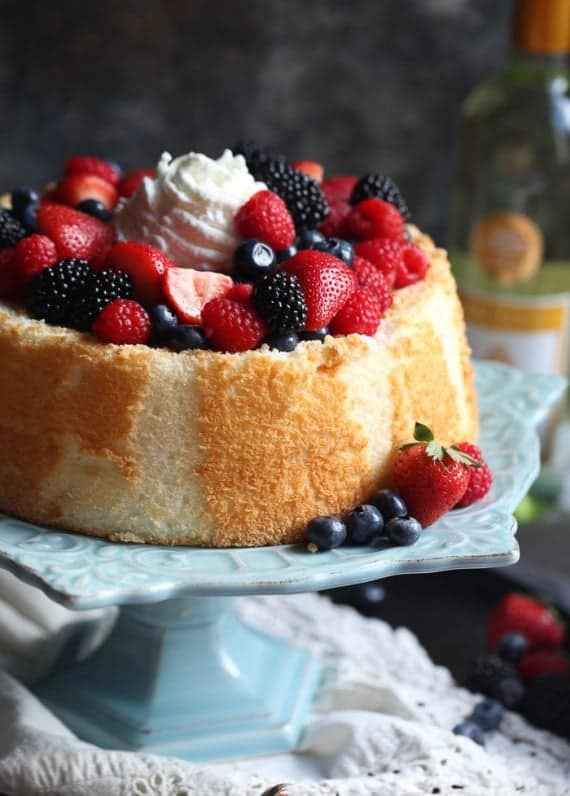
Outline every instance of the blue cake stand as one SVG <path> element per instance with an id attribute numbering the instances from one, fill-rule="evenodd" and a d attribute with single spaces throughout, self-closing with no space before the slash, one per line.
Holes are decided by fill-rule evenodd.
<path id="1" fill-rule="evenodd" d="M 564 390 L 564 380 L 551 376 L 533 376 L 498 364 L 478 363 L 475 370 L 481 413 L 481 446 L 495 476 L 491 494 L 470 508 L 451 512 L 425 531 L 415 546 L 398 548 L 383 544 L 362 548 L 347 547 L 312 555 L 301 546 L 235 549 L 203 549 L 123 544 L 42 528 L 0 514 L 0 564 L 65 606 L 76 609 L 122 605 L 114 630 L 99 650 L 82 663 L 65 661 L 38 688 L 38 694 L 80 737 L 104 747 L 148 751 L 191 759 L 220 759 L 285 751 L 296 745 L 320 678 L 320 665 L 308 652 L 290 643 L 245 626 L 232 611 L 232 598 L 248 594 L 279 594 L 319 590 L 401 574 L 513 565 L 519 558 L 513 511 L 539 472 L 539 442 L 535 427 Z"/>

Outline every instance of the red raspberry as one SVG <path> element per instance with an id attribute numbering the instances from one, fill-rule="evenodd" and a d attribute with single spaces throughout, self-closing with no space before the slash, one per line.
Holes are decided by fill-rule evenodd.
<path id="1" fill-rule="evenodd" d="M 356 255 L 354 259 L 352 268 L 357 278 L 359 285 L 367 288 L 375 294 L 381 301 L 383 313 L 393 305 L 393 292 L 388 279 L 371 263 L 365 259 Z"/>
<path id="2" fill-rule="evenodd" d="M 523 680 L 528 681 L 542 674 L 561 674 L 570 677 L 570 662 L 567 656 L 560 650 L 536 650 L 528 652 L 522 657 L 517 666 L 519 674 Z"/>
<path id="3" fill-rule="evenodd" d="M 346 335 L 356 333 L 373 336 L 377 330 L 384 311 L 380 297 L 367 287 L 359 286 L 330 323 L 329 328 L 331 333 L 335 335 Z"/>
<path id="4" fill-rule="evenodd" d="M 267 327 L 263 319 L 251 305 L 240 300 L 234 300 L 225 298 L 216 298 L 206 304 L 202 311 L 202 320 L 204 335 L 216 349 L 231 353 L 247 351 L 256 347 L 267 333 Z"/>
<path id="5" fill-rule="evenodd" d="M 253 285 L 249 283 L 242 283 L 234 284 L 226 295 L 227 298 L 244 303 L 248 303 L 251 297 L 253 290 Z"/>
<path id="6" fill-rule="evenodd" d="M 484 462 L 482 454 L 480 450 L 476 445 L 467 442 L 463 442 L 455 446 L 483 464 L 480 468 L 469 467 L 470 479 L 466 491 L 454 508 L 460 508 L 467 507 L 485 496 L 489 492 L 493 479 L 491 471 L 487 464 Z"/>
<path id="7" fill-rule="evenodd" d="M 404 266 L 402 252 L 402 246 L 396 241 L 385 238 L 377 238 L 355 244 L 355 253 L 372 263 L 385 277 L 390 285 L 394 286 L 397 274 Z"/>
<path id="8" fill-rule="evenodd" d="M 90 156 L 74 156 L 67 161 L 65 165 L 65 175 L 76 174 L 83 174 L 96 175 L 112 185 L 117 185 L 121 174 L 117 168 L 106 160 Z"/>
<path id="9" fill-rule="evenodd" d="M 321 186 L 321 189 L 329 203 L 339 200 L 349 201 L 354 188 L 359 178 L 351 175 L 335 175 L 324 180 Z"/>
<path id="10" fill-rule="evenodd" d="M 15 249 L 13 246 L 8 248 L 0 248 L 0 297 L 13 298 L 17 296 L 21 288 L 21 284 L 16 270 L 14 257 Z"/>
<path id="11" fill-rule="evenodd" d="M 396 270 L 395 287 L 400 288 L 405 287 L 418 281 L 423 279 L 429 267 L 429 261 L 426 255 L 419 247 L 412 243 L 403 244 L 401 251 L 403 260 L 403 265 Z"/>
<path id="12" fill-rule="evenodd" d="M 125 175 L 117 184 L 117 189 L 120 196 L 127 198 L 134 194 L 144 177 L 149 177 L 154 178 L 156 175 L 155 169 L 148 168 L 134 170 Z"/>
<path id="13" fill-rule="evenodd" d="M 346 220 L 351 210 L 351 205 L 346 199 L 331 200 L 329 203 L 330 212 L 326 219 L 319 225 L 319 229 L 325 237 L 331 237 L 344 238 L 346 231 Z"/>
<path id="14" fill-rule="evenodd" d="M 101 251 L 109 248 L 113 241 L 114 234 L 111 226 L 95 218 L 73 208 L 63 205 L 49 202 L 40 204 L 37 219 L 38 230 L 54 241 L 59 258 L 78 258 L 90 260 L 98 255 Z"/>
<path id="15" fill-rule="evenodd" d="M 108 304 L 97 317 L 93 324 L 93 333 L 101 342 L 121 345 L 126 344 L 145 344 L 151 336 L 152 326 L 150 318 L 144 307 L 137 302 L 129 299 L 116 299 Z"/>
<path id="16" fill-rule="evenodd" d="M 292 163 L 291 166 L 294 169 L 302 172 L 320 184 L 322 183 L 324 172 L 324 167 L 319 162 L 308 160 L 300 160 Z"/>
<path id="17" fill-rule="evenodd" d="M 347 227 L 351 236 L 359 240 L 367 240 L 381 237 L 385 237 L 400 241 L 404 240 L 405 227 L 403 218 L 396 208 L 390 203 L 377 198 L 371 198 L 362 201 L 353 206 L 346 220 Z"/>
<path id="18" fill-rule="evenodd" d="M 235 226 L 238 233 L 243 239 L 257 239 L 267 244 L 277 251 L 287 248 L 293 244 L 295 237 L 295 227 L 293 219 L 283 199 L 271 191 L 265 190 L 255 193 L 238 211 L 235 217 Z"/>
<path id="19" fill-rule="evenodd" d="M 52 240 L 47 236 L 39 234 L 33 234 L 19 241 L 15 248 L 14 257 L 14 262 L 17 275 L 21 285 L 24 286 L 35 276 L 43 270 L 54 265 L 58 260 L 58 255 L 56 247 Z"/>

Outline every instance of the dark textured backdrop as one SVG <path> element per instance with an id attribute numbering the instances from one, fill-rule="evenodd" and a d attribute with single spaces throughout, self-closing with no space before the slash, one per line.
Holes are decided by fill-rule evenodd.
<path id="1" fill-rule="evenodd" d="M 109 155 L 129 167 L 154 164 L 163 148 L 179 154 L 194 148 L 215 155 L 242 134 L 281 146 L 289 156 L 319 159 L 332 171 L 382 171 L 399 180 L 418 221 L 439 237 L 444 234 L 455 125 L 461 101 L 472 86 L 499 66 L 505 55 L 509 3 L 492 0 L 223 0 L 101 0 L 89 3 L 76 0 L 0 0 L 0 96 L 2 115 L 2 145 L 0 153 L 0 188 L 9 189 L 20 183 L 40 185 L 56 174 L 64 158 L 76 152 Z"/>

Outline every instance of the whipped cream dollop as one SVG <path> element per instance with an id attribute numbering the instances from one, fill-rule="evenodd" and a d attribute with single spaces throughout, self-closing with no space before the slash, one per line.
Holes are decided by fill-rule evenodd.
<path id="1" fill-rule="evenodd" d="M 231 270 L 233 253 L 240 240 L 235 231 L 234 218 L 237 211 L 253 194 L 265 188 L 264 184 L 255 180 L 248 170 L 244 158 L 226 149 L 218 160 L 213 160 L 201 153 L 190 153 L 174 159 L 168 152 L 162 155 L 156 169 L 156 178 L 145 177 L 132 197 L 121 204 L 114 219 L 118 240 L 131 240 L 148 243 L 158 248 L 178 266 L 204 270 L 226 272 Z"/>

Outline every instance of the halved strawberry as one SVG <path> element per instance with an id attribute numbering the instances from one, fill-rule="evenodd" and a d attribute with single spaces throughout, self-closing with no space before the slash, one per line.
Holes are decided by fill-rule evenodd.
<path id="1" fill-rule="evenodd" d="M 131 196 L 136 190 L 144 177 L 155 177 L 155 169 L 148 168 L 146 169 L 139 169 L 131 171 L 122 178 L 117 185 L 117 189 L 120 196 L 127 198 Z"/>
<path id="2" fill-rule="evenodd" d="M 38 232 L 48 236 L 55 244 L 59 258 L 77 257 L 90 261 L 100 252 L 110 247 L 113 241 L 114 234 L 110 225 L 84 213 L 64 205 L 49 202 L 40 204 L 37 217 Z"/>
<path id="3" fill-rule="evenodd" d="M 313 179 L 318 183 L 322 183 L 324 172 L 324 167 L 319 162 L 308 160 L 299 160 L 292 163 L 291 166 L 294 169 L 302 172 Z"/>
<path id="4" fill-rule="evenodd" d="M 75 207 L 81 202 L 87 199 L 98 199 L 108 211 L 112 211 L 116 205 L 119 197 L 117 190 L 114 186 L 97 175 L 91 174 L 78 173 L 66 176 L 55 186 L 54 195 L 55 201 Z"/>
<path id="5" fill-rule="evenodd" d="M 130 241 L 115 244 L 110 250 L 106 259 L 105 266 L 114 268 L 127 272 L 133 281 L 135 297 L 144 304 L 149 306 L 161 302 L 163 298 L 163 277 L 170 268 L 175 268 L 174 263 L 159 250 L 148 244 Z"/>
<path id="6" fill-rule="evenodd" d="M 116 185 L 120 177 L 120 170 L 108 161 L 96 157 L 79 155 L 69 158 L 65 165 L 65 174 L 84 174 L 97 175 L 112 185 Z"/>
<path id="7" fill-rule="evenodd" d="M 225 297 L 233 287 L 233 279 L 227 275 L 215 272 L 204 272 L 185 268 L 171 267 L 165 273 L 162 282 L 162 288 L 169 303 L 183 323 L 200 324 L 202 309 L 212 299 Z"/>

